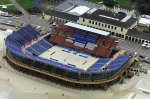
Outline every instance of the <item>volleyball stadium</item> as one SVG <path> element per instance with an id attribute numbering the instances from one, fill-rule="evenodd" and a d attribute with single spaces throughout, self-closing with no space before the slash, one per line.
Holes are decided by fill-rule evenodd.
<path id="1" fill-rule="evenodd" d="M 5 42 L 7 50 L 6 55 L 8 63 L 14 68 L 20 71 L 39 77 L 45 78 L 52 81 L 55 81 L 64 85 L 70 86 L 81 87 L 107 87 L 119 81 L 123 80 L 124 76 L 128 74 L 128 69 L 134 61 L 134 57 L 129 52 L 120 49 L 116 49 L 116 44 L 117 38 L 110 36 L 112 35 L 108 32 L 77 24 L 69 22 L 64 24 L 60 24 L 54 27 L 50 32 L 42 34 L 30 25 L 27 25 L 14 32 L 6 38 Z"/>

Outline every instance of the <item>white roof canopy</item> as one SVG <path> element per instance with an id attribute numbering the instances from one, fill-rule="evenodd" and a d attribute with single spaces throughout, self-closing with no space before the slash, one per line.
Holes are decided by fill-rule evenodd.
<path id="1" fill-rule="evenodd" d="M 79 16 L 87 12 L 90 8 L 89 8 L 85 6 L 78 6 L 68 12 L 69 13 Z"/>
<path id="2" fill-rule="evenodd" d="M 121 22 L 125 22 L 129 20 L 131 17 L 132 16 L 127 16 L 121 20 Z"/>
<path id="3" fill-rule="evenodd" d="M 102 35 L 107 36 L 111 33 L 100 30 L 89 27 L 77 24 L 69 22 L 64 25 L 76 28 L 90 32 Z"/>
<path id="4" fill-rule="evenodd" d="M 140 25 L 141 24 L 150 25 L 150 19 L 142 18 L 139 20 Z"/>

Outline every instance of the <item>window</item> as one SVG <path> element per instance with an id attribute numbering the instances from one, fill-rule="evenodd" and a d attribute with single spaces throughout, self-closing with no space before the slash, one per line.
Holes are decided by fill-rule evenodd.
<path id="1" fill-rule="evenodd" d="M 102 45 L 105 46 L 106 44 L 106 42 L 104 40 Z"/>
<path id="2" fill-rule="evenodd" d="M 108 25 L 108 28 L 110 28 L 110 25 Z"/>
<path id="3" fill-rule="evenodd" d="M 95 22 L 95 25 L 97 25 L 97 22 Z"/>
<path id="4" fill-rule="evenodd" d="M 102 23 L 99 23 L 99 27 L 101 24 Z"/>
<path id="5" fill-rule="evenodd" d="M 90 25 L 91 24 L 91 20 L 89 20 Z"/>
<path id="6" fill-rule="evenodd" d="M 126 36 L 125 39 L 128 39 L 128 36 Z"/>
<path id="7" fill-rule="evenodd" d="M 94 21 L 91 23 L 94 24 Z"/>
<path id="8" fill-rule="evenodd" d="M 112 32 L 112 35 L 114 35 L 114 32 Z"/>
<path id="9" fill-rule="evenodd" d="M 123 31 L 123 28 L 121 28 L 121 31 Z"/>
<path id="10" fill-rule="evenodd" d="M 111 26 L 111 29 L 113 29 L 113 26 Z"/>
<path id="11" fill-rule="evenodd" d="M 118 27 L 113 28 L 116 30 L 117 28 Z"/>
<path id="12" fill-rule="evenodd" d="M 104 26 L 102 23 L 102 28 Z"/>
<path id="13" fill-rule="evenodd" d="M 85 19 L 83 17 L 83 22 L 85 22 Z"/>
<path id="14" fill-rule="evenodd" d="M 107 27 L 107 24 L 105 24 L 105 27 Z"/>
<path id="15" fill-rule="evenodd" d="M 118 34 L 118 37 L 121 37 L 121 34 Z"/>

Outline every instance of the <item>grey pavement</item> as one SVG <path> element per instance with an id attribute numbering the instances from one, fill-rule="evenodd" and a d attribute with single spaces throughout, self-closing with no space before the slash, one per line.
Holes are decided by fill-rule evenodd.
<path id="1" fill-rule="evenodd" d="M 118 47 L 129 51 L 132 52 L 137 52 L 137 54 L 145 56 L 150 57 L 150 49 L 145 48 L 141 46 L 141 44 L 133 42 L 126 40 L 120 40 L 118 44 Z"/>
<path id="2" fill-rule="evenodd" d="M 5 25 L 14 26 L 23 26 L 24 24 L 24 22 L 23 21 L 14 19 L 10 17 L 6 17 L 0 16 L 0 23 Z"/>
<path id="3" fill-rule="evenodd" d="M 43 19 L 42 19 L 41 15 L 29 15 L 30 19 L 30 22 L 29 23 L 25 23 L 27 24 L 38 25 L 45 28 L 46 29 L 48 29 L 50 25 L 49 26 L 49 22 Z M 17 19 L 18 20 L 26 22 L 25 21 L 24 16 L 22 16 Z"/>

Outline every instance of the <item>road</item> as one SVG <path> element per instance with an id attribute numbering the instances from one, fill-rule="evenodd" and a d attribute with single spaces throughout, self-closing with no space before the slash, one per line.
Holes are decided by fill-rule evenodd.
<path id="1" fill-rule="evenodd" d="M 15 20 L 19 20 L 25 22 L 23 23 L 29 24 L 33 24 L 41 26 L 46 28 L 47 30 L 49 27 L 49 23 L 46 21 L 42 19 L 41 20 L 41 15 L 31 15 L 26 11 L 22 8 L 23 7 L 19 5 L 16 1 L 17 0 L 10 0 L 13 5 L 14 3 L 14 5 L 17 9 L 23 13 L 23 14 L 24 15 L 19 18 Z"/>
<path id="2" fill-rule="evenodd" d="M 24 14 L 24 18 L 26 23 L 30 23 L 30 18 L 29 13 L 22 8 L 16 1 L 17 0 L 10 0 L 12 4 L 14 4 L 15 7 Z"/>

